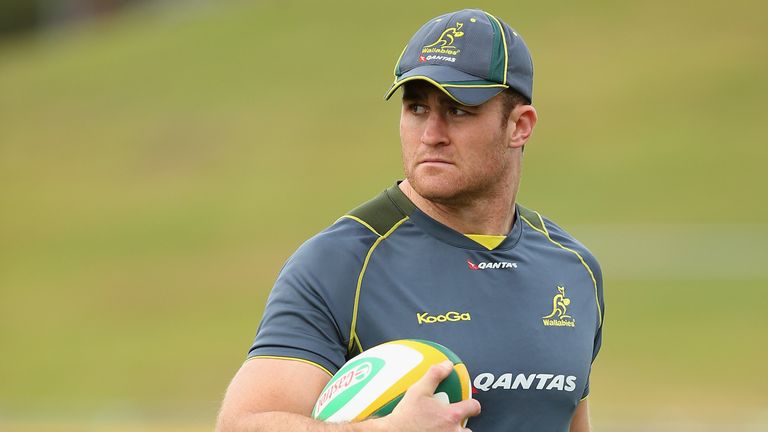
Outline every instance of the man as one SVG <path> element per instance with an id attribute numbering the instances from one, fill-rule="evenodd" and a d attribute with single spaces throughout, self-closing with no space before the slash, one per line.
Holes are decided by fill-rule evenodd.
<path id="1" fill-rule="evenodd" d="M 550 221 L 516 203 L 523 151 L 538 118 L 532 105 L 532 62 L 521 36 L 495 17 L 480 10 L 462 10 L 432 19 L 415 34 L 402 53 L 395 70 L 396 79 L 386 97 L 403 86 L 400 132 L 405 179 L 345 216 L 306 243 L 290 258 L 277 279 L 248 360 L 236 375 L 225 397 L 218 424 L 220 430 L 309 431 L 460 431 L 463 418 L 471 417 L 467 426 L 479 431 L 589 431 L 587 401 L 590 367 L 600 347 L 603 309 L 601 272 L 595 259 L 583 246 Z M 474 399 L 447 406 L 429 397 L 450 368 L 446 365 L 434 366 L 408 393 L 391 415 L 354 424 L 322 424 L 307 417 L 324 385 L 345 360 L 384 341 L 416 337 L 447 345 L 463 359 L 473 379 Z"/>

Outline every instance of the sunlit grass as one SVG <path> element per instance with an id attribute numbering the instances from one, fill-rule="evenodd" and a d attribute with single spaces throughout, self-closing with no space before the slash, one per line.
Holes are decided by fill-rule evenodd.
<path id="1" fill-rule="evenodd" d="M 222 393 L 253 337 L 269 288 L 283 261 L 302 241 L 353 206 L 388 186 L 400 175 L 396 101 L 382 102 L 394 61 L 410 33 L 428 17 L 464 4 L 422 1 L 405 14 L 388 6 L 349 2 L 335 9 L 313 4 L 242 3 L 186 9 L 136 10 L 110 21 L 0 46 L 0 338 L 0 418 L 57 419 L 13 423 L 2 430 L 84 430 L 82 418 L 95 419 L 85 430 L 208 430 Z M 521 201 L 570 228 L 604 260 L 607 305 L 605 346 L 593 374 L 594 417 L 607 419 L 644 406 L 675 418 L 661 407 L 673 403 L 680 417 L 717 417 L 713 406 L 757 417 L 768 401 L 762 389 L 764 348 L 765 273 L 748 271 L 749 278 L 712 270 L 714 265 L 751 265 L 761 260 L 763 234 L 728 237 L 730 225 L 764 227 L 768 217 L 764 195 L 764 100 L 768 60 L 762 3 L 742 2 L 740 8 L 705 2 L 694 9 L 661 2 L 559 4 L 491 2 L 483 6 L 513 23 L 532 47 L 537 71 L 535 101 L 541 119 L 526 155 Z M 190 409 L 200 415 L 189 423 L 132 424 L 150 413 L 183 413 Z M 698 234 L 642 234 L 653 225 L 678 227 L 706 224 L 718 235 Z M 116 406 L 133 414 L 110 421 Z"/>

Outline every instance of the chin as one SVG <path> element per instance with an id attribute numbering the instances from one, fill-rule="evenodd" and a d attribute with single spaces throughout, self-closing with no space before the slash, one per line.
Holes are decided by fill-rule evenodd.
<path id="1" fill-rule="evenodd" d="M 447 178 L 440 176 L 417 176 L 409 178 L 409 182 L 415 191 L 422 197 L 430 201 L 444 204 L 455 203 L 463 201 L 466 194 L 459 181 L 455 179 Z"/>

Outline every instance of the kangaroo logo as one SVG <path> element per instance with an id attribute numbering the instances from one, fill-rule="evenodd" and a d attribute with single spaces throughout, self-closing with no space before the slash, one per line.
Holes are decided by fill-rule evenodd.
<path id="1" fill-rule="evenodd" d="M 569 327 L 575 327 L 575 320 L 567 313 L 571 300 L 565 296 L 565 287 L 561 286 L 557 286 L 558 294 L 555 295 L 552 300 L 552 310 L 550 314 L 542 317 L 543 324 L 546 326 L 556 326 L 560 327 L 564 326 Z"/>
<path id="2" fill-rule="evenodd" d="M 445 30 L 435 42 L 431 44 L 423 47 L 426 49 L 433 48 L 450 49 L 456 49 L 453 45 L 455 38 L 463 37 L 464 33 L 461 30 L 463 23 L 457 22 L 455 27 L 452 27 Z"/>
<path id="3" fill-rule="evenodd" d="M 462 51 L 454 46 L 455 39 L 465 36 L 462 30 L 463 23 L 457 21 L 455 27 L 451 27 L 444 30 L 438 39 L 434 42 L 428 45 L 422 47 L 421 53 L 418 60 L 420 62 L 435 61 L 456 63 L 456 56 Z"/>

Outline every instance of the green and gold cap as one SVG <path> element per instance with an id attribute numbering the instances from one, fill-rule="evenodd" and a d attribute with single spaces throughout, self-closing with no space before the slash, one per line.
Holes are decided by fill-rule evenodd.
<path id="1" fill-rule="evenodd" d="M 419 29 L 405 47 L 395 67 L 395 80 L 384 99 L 388 99 L 400 86 L 409 81 L 422 80 L 430 82 L 461 104 L 473 106 L 482 104 L 508 87 L 515 90 L 532 101 L 533 67 L 529 50 L 518 33 L 493 15 L 478 9 L 466 9 L 445 14 L 430 20 Z"/>

